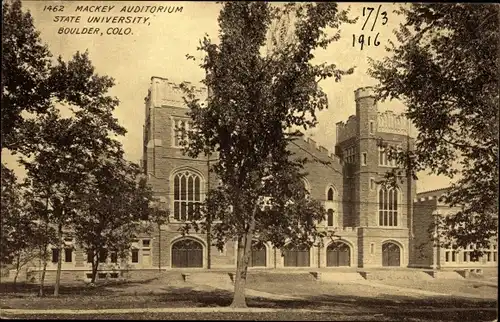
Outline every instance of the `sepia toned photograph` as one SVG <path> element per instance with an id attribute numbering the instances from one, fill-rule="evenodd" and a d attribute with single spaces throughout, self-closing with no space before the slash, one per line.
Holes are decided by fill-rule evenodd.
<path id="1" fill-rule="evenodd" d="M 6 0 L 2 1 L 0 319 L 359 321 L 497 321 L 498 263 L 500 5 L 464 3 L 402 3 L 346 2 Z"/>

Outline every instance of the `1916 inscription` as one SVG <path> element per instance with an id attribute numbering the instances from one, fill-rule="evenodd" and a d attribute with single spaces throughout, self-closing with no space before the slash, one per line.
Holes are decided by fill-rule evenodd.
<path id="1" fill-rule="evenodd" d="M 374 46 L 376 47 L 380 45 L 380 39 L 379 41 L 380 31 L 375 34 L 368 34 L 364 33 L 352 35 L 352 46 L 355 47 L 359 45 L 360 51 L 366 46 Z M 382 27 L 388 23 L 389 19 L 386 11 L 380 12 L 382 8 L 382 5 L 379 5 L 374 15 L 372 20 L 370 32 L 374 32 L 374 31 L 378 21 Z M 361 30 L 364 31 L 369 21 L 372 16 L 372 14 L 376 9 L 372 7 L 363 7 L 362 12 L 362 16 L 366 17 L 363 24 Z"/>

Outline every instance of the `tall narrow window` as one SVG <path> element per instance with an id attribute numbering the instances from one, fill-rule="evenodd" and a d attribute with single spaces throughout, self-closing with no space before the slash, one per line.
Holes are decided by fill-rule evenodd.
<path id="1" fill-rule="evenodd" d="M 116 251 L 114 251 L 110 253 L 110 261 L 111 263 L 115 263 L 116 264 L 118 260 L 118 255 Z"/>
<path id="2" fill-rule="evenodd" d="M 99 256 L 99 262 L 101 263 L 105 263 L 106 261 L 107 255 L 107 251 L 106 249 L 102 249 L 101 251 L 100 249 Z"/>
<path id="3" fill-rule="evenodd" d="M 327 223 L 328 227 L 332 227 L 335 226 L 335 222 L 334 213 L 333 209 L 328 209 L 327 214 Z"/>
<path id="4" fill-rule="evenodd" d="M 60 249 L 54 248 L 52 250 L 52 263 L 58 263 L 59 255 L 59 250 Z"/>
<path id="5" fill-rule="evenodd" d="M 371 120 L 369 124 L 370 128 L 370 134 L 374 134 L 375 132 L 374 126 L 374 122 L 372 121 Z"/>
<path id="6" fill-rule="evenodd" d="M 132 256 L 131 257 L 132 263 L 138 263 L 139 261 L 139 250 L 137 249 L 132 249 L 132 254 L 131 254 Z"/>
<path id="7" fill-rule="evenodd" d="M 327 200 L 329 201 L 333 201 L 334 199 L 334 193 L 333 188 L 329 188 L 328 191 L 327 196 Z"/>
<path id="8" fill-rule="evenodd" d="M 92 263 L 93 259 L 93 257 L 94 255 L 92 250 L 88 250 L 87 253 L 87 263 Z"/>
<path id="9" fill-rule="evenodd" d="M 385 148 L 381 147 L 379 147 L 379 165 L 384 166 L 396 167 L 396 160 L 391 158 L 390 160 L 389 157 L 389 156 Z"/>
<path id="10" fill-rule="evenodd" d="M 379 150 L 379 165 L 386 165 L 386 154 L 384 149 L 380 147 Z"/>
<path id="11" fill-rule="evenodd" d="M 64 258 L 66 263 L 71 262 L 72 262 L 72 258 L 73 250 L 72 248 L 65 248 L 64 252 L 65 256 Z"/>
<path id="12" fill-rule="evenodd" d="M 362 154 L 362 165 L 366 165 L 367 163 L 367 154 L 368 153 L 364 152 Z"/>
<path id="13" fill-rule="evenodd" d="M 379 226 L 398 226 L 398 190 L 393 188 L 386 189 L 388 188 L 381 187 L 379 191 L 378 201 L 379 207 Z"/>
<path id="14" fill-rule="evenodd" d="M 185 171 L 178 173 L 174 176 L 174 219 L 184 221 L 193 219 L 194 212 L 198 207 L 201 201 L 201 178 L 197 175 L 189 171 Z"/>
<path id="15" fill-rule="evenodd" d="M 174 127 L 173 130 L 174 135 L 173 140 L 173 146 L 177 147 L 181 147 L 181 141 L 185 140 L 187 139 L 187 135 L 186 131 L 189 131 L 191 126 L 190 127 L 190 122 L 186 120 L 176 119 L 173 122 Z"/>

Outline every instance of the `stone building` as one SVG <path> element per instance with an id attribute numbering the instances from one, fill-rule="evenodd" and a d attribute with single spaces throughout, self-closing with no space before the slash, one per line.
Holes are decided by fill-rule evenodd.
<path id="1" fill-rule="evenodd" d="M 322 229 L 334 230 L 339 237 L 336 241 L 325 240 L 325 247 L 276 249 L 270 244 L 255 244 L 252 254 L 252 265 L 265 268 L 298 267 L 326 267 L 345 266 L 360 267 L 409 266 L 409 225 L 411 214 L 411 205 L 415 192 L 415 182 L 404 183 L 400 189 L 386 189 L 377 183 L 394 164 L 389 162 L 384 150 L 379 143 L 381 139 L 387 144 L 406 147 L 413 145 L 413 139 L 408 136 L 408 121 L 390 112 L 380 113 L 371 88 L 361 88 L 355 91 L 356 113 L 345 122 L 337 123 L 337 140 L 334 152 L 316 144 L 312 139 L 298 139 L 289 146 L 296 155 L 329 162 L 329 164 L 314 162 L 307 163 L 305 170 L 308 174 L 305 184 L 313 198 L 324 201 L 328 216 L 322 224 Z M 181 90 L 177 85 L 161 77 L 153 77 L 146 101 L 146 120 L 144 128 L 144 150 L 143 167 L 156 196 L 171 212 L 170 224 L 166 225 L 152 237 L 150 265 L 167 269 L 178 267 L 225 268 L 235 267 L 236 242 L 227 243 L 222 252 L 207 244 L 205 235 L 192 233 L 184 238 L 177 230 L 187 216 L 190 205 L 203 200 L 206 191 L 216 183 L 216 178 L 207 176 L 210 161 L 205 157 L 192 159 L 182 155 L 175 128 L 189 125 Z M 202 100 L 208 93 L 198 88 L 197 92 Z"/>
<path id="2" fill-rule="evenodd" d="M 470 256 L 472 249 L 462 249 L 454 250 L 441 247 L 439 242 L 434 243 L 430 236 L 437 235 L 434 229 L 437 229 L 435 224 L 440 216 L 448 216 L 460 210 L 460 207 L 451 207 L 443 201 L 442 196 L 447 192 L 448 188 L 444 188 L 417 194 L 414 203 L 414 215 L 418 224 L 414 226 L 414 251 L 412 252 L 411 267 L 440 269 L 453 268 L 484 267 L 496 267 L 498 264 L 498 252 L 496 243 L 492 241 L 490 249 L 485 250 L 483 256 L 476 260 Z"/>
<path id="3" fill-rule="evenodd" d="M 408 120 L 389 111 L 380 113 L 371 87 L 354 90 L 356 114 L 349 117 L 347 121 L 336 123 L 335 151 L 331 151 L 308 138 L 294 140 L 289 147 L 298 156 L 327 162 L 307 162 L 305 185 L 313 198 L 323 201 L 328 214 L 320 228 L 335 231 L 336 239 L 324 240 L 324 247 L 294 247 L 290 244 L 282 250 L 274 248 L 270 243 L 253 243 L 250 267 L 265 269 L 352 267 L 356 268 L 405 267 L 437 268 L 488 265 L 496 266 L 497 252 L 495 245 L 482 262 L 469 262 L 466 251 L 457 253 L 434 247 L 428 229 L 437 210 L 444 214 L 454 210 L 438 202 L 437 191 L 417 195 L 415 181 L 404 181 L 397 189 L 385 188 L 379 183 L 383 177 L 396 164 L 388 159 L 384 146 L 398 146 L 404 149 L 412 149 L 414 141 Z M 100 266 L 99 278 L 111 278 L 123 276 L 123 272 L 145 276 L 150 272 L 180 268 L 215 269 L 236 268 L 236 242 L 228 242 L 222 251 L 208 244 L 206 235 L 192 232 L 184 238 L 178 230 L 188 218 L 189 208 L 203 200 L 207 191 L 219 183 L 213 174 L 208 175 L 208 168 L 214 160 L 203 156 L 193 159 L 182 154 L 176 128 L 190 126 L 180 86 L 160 77 L 152 77 L 149 91 L 145 100 L 145 116 L 142 166 L 157 200 L 170 210 L 170 222 L 148 235 L 139 235 L 133 242 L 129 258 L 121 262 L 115 254 L 109 253 Z M 85 280 L 89 275 L 92 266 L 73 238 L 68 237 L 63 255 L 63 276 L 76 274 Z M 51 278 L 56 270 L 58 254 L 54 248 L 46 277 Z M 202 102 L 208 94 L 205 89 L 195 89 Z"/>

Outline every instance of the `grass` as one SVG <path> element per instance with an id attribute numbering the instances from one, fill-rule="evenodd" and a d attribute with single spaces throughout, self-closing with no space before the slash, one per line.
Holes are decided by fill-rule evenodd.
<path id="1" fill-rule="evenodd" d="M 493 321 L 496 317 L 496 312 L 491 310 L 489 311 L 468 311 L 446 312 L 422 311 L 414 312 L 388 311 L 381 313 L 345 312 L 299 312 L 290 310 L 288 311 L 257 313 L 216 312 L 212 313 L 191 312 L 171 313 L 109 314 L 89 315 L 64 315 L 48 314 L 26 315 L 16 315 L 16 318 L 31 319 L 60 319 L 67 320 L 71 319 L 86 320 L 94 319 L 133 320 L 233 320 L 290 321 L 397 321 Z"/>
<path id="2" fill-rule="evenodd" d="M 280 275 L 262 273 L 249 275 L 248 288 L 266 292 L 290 295 L 300 295 L 301 300 L 276 300 L 249 296 L 247 302 L 250 307 L 286 309 L 283 312 L 249 313 L 221 312 L 215 313 L 192 312 L 123 314 L 71 315 L 37 314 L 16 315 L 15 318 L 38 319 L 120 319 L 211 320 L 307 320 L 426 321 L 455 321 L 459 320 L 476 321 L 494 320 L 496 316 L 496 300 L 492 298 L 486 299 L 476 298 L 407 296 L 399 292 L 393 292 L 372 286 L 349 283 L 339 284 L 315 282 L 308 274 Z M 232 292 L 164 278 L 157 278 L 148 280 L 128 282 L 115 282 L 89 287 L 82 283 L 62 284 L 60 297 L 49 296 L 41 298 L 36 295 L 39 287 L 28 284 L 19 284 L 17 290 L 12 290 L 12 284 L 6 283 L 0 284 L 0 309 L 16 308 L 21 309 L 50 309 L 163 308 L 217 307 L 228 306 L 232 299 Z M 412 287 L 428 289 L 422 281 L 413 282 Z M 456 287 L 456 281 L 438 281 L 451 287 Z M 52 294 L 53 286 L 47 286 L 45 294 Z M 318 310 L 322 312 L 301 312 L 296 309 Z M 469 281 L 470 285 L 475 285 L 476 281 Z M 411 280 L 398 283 L 411 283 Z"/>

